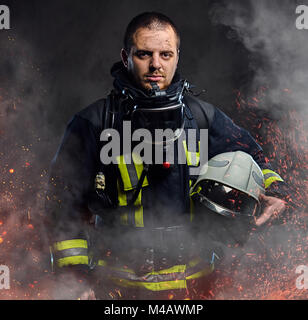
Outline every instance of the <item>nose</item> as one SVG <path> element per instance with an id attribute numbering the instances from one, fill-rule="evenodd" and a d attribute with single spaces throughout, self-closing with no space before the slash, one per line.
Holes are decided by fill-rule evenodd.
<path id="1" fill-rule="evenodd" d="M 150 68 L 155 70 L 159 70 L 162 67 L 159 54 L 154 53 L 152 56 L 152 58 L 150 64 Z"/>

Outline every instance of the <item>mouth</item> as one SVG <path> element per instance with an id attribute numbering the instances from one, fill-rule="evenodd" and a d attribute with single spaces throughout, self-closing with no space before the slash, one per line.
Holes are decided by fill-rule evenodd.
<path id="1" fill-rule="evenodd" d="M 146 75 L 146 79 L 150 82 L 157 82 L 163 79 L 164 77 L 160 75 Z"/>

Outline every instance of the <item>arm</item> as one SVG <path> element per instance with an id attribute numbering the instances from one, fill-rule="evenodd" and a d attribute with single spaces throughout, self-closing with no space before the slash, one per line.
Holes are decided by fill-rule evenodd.
<path id="1" fill-rule="evenodd" d="M 90 122 L 76 115 L 68 126 L 59 148 L 52 162 L 50 170 L 50 178 L 48 187 L 45 207 L 46 211 L 46 218 L 45 223 L 48 234 L 49 242 L 53 257 L 53 266 L 56 271 L 62 271 L 59 273 L 72 272 L 80 274 L 80 272 L 87 272 L 89 263 L 88 252 L 89 247 L 88 238 L 88 233 L 90 213 L 87 207 L 86 197 L 92 187 L 94 178 L 97 155 L 97 150 L 95 134 Z"/>
<path id="2" fill-rule="evenodd" d="M 257 225 L 261 225 L 270 219 L 272 216 L 282 214 L 285 209 L 285 200 L 290 193 L 290 190 L 288 186 L 278 174 L 273 171 L 270 163 L 266 161 L 262 148 L 253 138 L 248 131 L 238 126 L 226 115 L 223 112 L 216 108 L 214 116 L 210 126 L 209 137 L 209 158 L 224 152 L 235 151 L 239 150 L 250 154 L 263 171 L 266 194 L 261 200 L 265 204 L 265 208 L 262 214 L 256 222 Z"/>

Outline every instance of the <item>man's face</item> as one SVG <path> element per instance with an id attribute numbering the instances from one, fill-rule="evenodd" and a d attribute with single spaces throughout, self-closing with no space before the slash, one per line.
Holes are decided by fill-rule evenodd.
<path id="1" fill-rule="evenodd" d="M 123 49 L 121 53 L 123 62 L 128 71 L 133 77 L 138 86 L 147 89 L 152 89 L 150 82 L 156 82 L 161 90 L 165 90 L 170 85 L 175 73 L 179 59 L 177 45 L 177 37 L 171 26 L 167 26 L 163 29 L 159 29 L 139 28 L 134 35 L 134 43 L 128 55 Z"/>

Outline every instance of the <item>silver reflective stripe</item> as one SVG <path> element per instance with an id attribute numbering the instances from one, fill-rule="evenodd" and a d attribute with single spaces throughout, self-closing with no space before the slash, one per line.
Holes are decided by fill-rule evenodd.
<path id="1" fill-rule="evenodd" d="M 274 176 L 279 178 L 282 179 L 278 174 L 273 172 L 274 173 L 268 173 L 264 175 L 264 180 L 267 180 L 269 178 L 274 177 Z"/>
<path id="2" fill-rule="evenodd" d="M 138 177 L 136 169 L 134 163 L 130 164 L 126 164 L 126 166 L 130 180 L 132 186 L 134 189 L 137 185 L 139 180 Z"/>
<path id="3" fill-rule="evenodd" d="M 181 280 L 185 280 L 185 272 L 176 272 L 165 274 L 149 274 L 151 273 L 142 276 L 138 276 L 134 273 L 130 272 L 127 272 L 108 267 L 102 267 L 105 269 L 109 276 L 126 279 L 131 281 L 142 282 L 150 282 L 148 283 L 155 282 L 170 281 Z"/>
<path id="4" fill-rule="evenodd" d="M 86 248 L 72 248 L 70 249 L 65 249 L 60 251 L 56 251 L 54 252 L 54 256 L 57 260 L 65 257 L 80 256 L 87 256 L 88 254 L 88 249 Z"/>

